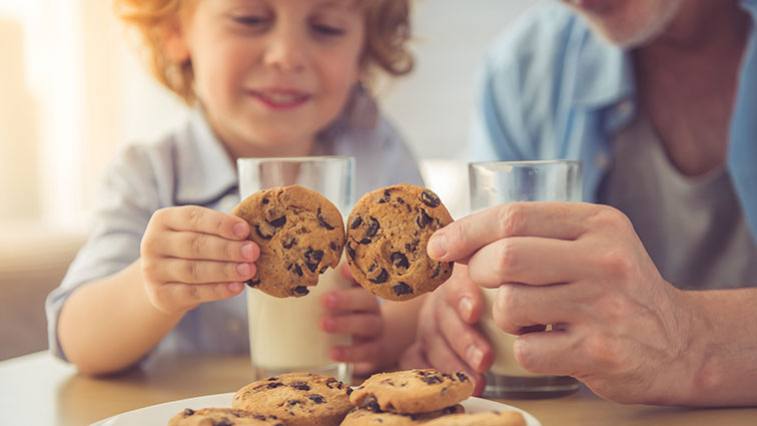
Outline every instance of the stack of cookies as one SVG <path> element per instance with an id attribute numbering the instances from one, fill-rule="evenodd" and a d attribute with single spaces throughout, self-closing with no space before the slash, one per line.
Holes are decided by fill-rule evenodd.
<path id="1" fill-rule="evenodd" d="M 333 378 L 309 373 L 290 373 L 264 379 L 246 385 L 235 394 L 231 408 L 186 409 L 169 420 L 169 426 L 203 425 L 214 426 L 255 425 L 299 426 L 419 425 L 430 426 L 459 425 L 498 426 L 526 426 L 523 417 L 517 412 L 492 412 L 465 414 L 461 402 L 471 396 L 473 384 L 469 377 L 463 373 L 448 374 L 429 369 L 376 374 L 354 389 Z"/>

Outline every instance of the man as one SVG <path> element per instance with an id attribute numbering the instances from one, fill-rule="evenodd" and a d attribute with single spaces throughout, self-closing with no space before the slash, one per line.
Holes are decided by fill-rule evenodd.
<path id="1" fill-rule="evenodd" d="M 600 396 L 626 403 L 716 406 L 757 404 L 757 292 L 757 127 L 757 0 L 574 0 L 535 10 L 495 46 L 486 64 L 474 149 L 476 160 L 514 160 L 560 158 L 581 159 L 584 169 L 584 196 L 590 203 L 533 203 L 504 205 L 472 214 L 437 232 L 427 250 L 434 259 L 458 262 L 453 278 L 425 301 L 416 342 L 405 354 L 403 366 L 432 366 L 445 370 L 465 369 L 480 376 L 492 362 L 491 346 L 474 327 L 483 309 L 479 286 L 499 288 L 493 314 L 498 326 L 507 333 L 520 334 L 513 350 L 521 366 L 536 373 L 575 376 Z M 559 331 L 521 333 L 534 324 L 559 324 Z"/>

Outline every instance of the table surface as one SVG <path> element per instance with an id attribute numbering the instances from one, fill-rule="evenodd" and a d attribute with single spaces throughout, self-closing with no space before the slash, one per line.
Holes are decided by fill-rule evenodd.
<path id="1" fill-rule="evenodd" d="M 154 361 L 143 368 L 107 378 L 92 378 L 77 374 L 74 368 L 54 358 L 45 351 L 0 362 L 0 411 L 3 424 L 54 425 L 84 425 L 123 412 L 159 403 L 186 398 L 234 391 L 252 380 L 253 374 L 248 357 L 195 356 Z M 505 400 L 501 401 L 528 411 L 538 418 L 544 426 L 641 425 L 651 426 L 700 425 L 713 424 L 735 426 L 757 425 L 757 408 L 699 409 L 622 405 L 599 399 L 585 388 L 578 393 L 564 398 L 544 400 Z"/>

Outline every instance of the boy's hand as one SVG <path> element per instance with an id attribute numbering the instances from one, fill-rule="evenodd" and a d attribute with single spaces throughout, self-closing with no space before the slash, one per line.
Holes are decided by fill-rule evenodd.
<path id="1" fill-rule="evenodd" d="M 150 301 L 158 310 L 170 314 L 186 312 L 202 303 L 229 298 L 240 293 L 244 287 L 244 282 L 254 277 L 256 270 L 254 262 L 259 258 L 260 249 L 254 242 L 247 240 L 250 232 L 249 226 L 242 218 L 198 206 L 184 206 L 161 209 L 155 212 L 149 222 L 141 243 L 141 264 L 147 295 Z"/>
<path id="2" fill-rule="evenodd" d="M 349 289 L 337 290 L 324 294 L 321 301 L 326 311 L 321 320 L 321 328 L 328 333 L 341 334 L 348 334 L 352 336 L 352 344 L 348 346 L 334 346 L 331 351 L 331 357 L 336 361 L 353 363 L 354 372 L 359 375 L 371 373 L 379 367 L 382 359 L 383 320 L 379 303 L 376 297 L 361 287 L 357 286 Z M 341 264 L 340 273 L 351 280 L 352 277 L 346 264 Z"/>

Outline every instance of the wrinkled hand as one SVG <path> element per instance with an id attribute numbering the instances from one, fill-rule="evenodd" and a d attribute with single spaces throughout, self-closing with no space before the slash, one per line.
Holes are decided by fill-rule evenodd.
<path id="1" fill-rule="evenodd" d="M 483 297 L 478 286 L 469 280 L 466 265 L 456 264 L 450 279 L 429 295 L 420 312 L 416 341 L 404 354 L 400 361 L 400 365 L 403 369 L 432 367 L 444 372 L 466 371 L 474 380 L 475 386 L 474 394 L 480 394 L 484 387 L 483 374 L 490 366 L 493 360 L 493 353 L 490 345 L 475 325 L 481 316 L 484 305 Z"/>
<path id="2" fill-rule="evenodd" d="M 478 285 L 500 288 L 493 309 L 495 322 L 503 331 L 520 335 L 515 344 L 515 357 L 524 368 L 537 373 L 575 376 L 600 396 L 626 403 L 673 403 L 681 399 L 694 375 L 686 358 L 691 320 L 682 292 L 663 280 L 625 215 L 611 207 L 582 203 L 551 203 L 536 202 L 502 205 L 479 212 L 456 222 L 437 232 L 429 243 L 428 252 L 432 258 L 445 261 L 467 261 L 470 279 Z M 521 334 L 524 328 L 539 324 L 554 324 L 556 331 Z"/>
<path id="3" fill-rule="evenodd" d="M 171 314 L 180 313 L 194 308 L 202 303 L 224 299 L 237 295 L 243 290 L 245 281 L 253 278 L 256 272 L 255 262 L 260 254 L 259 248 L 254 242 L 246 240 L 250 232 L 249 225 L 241 218 L 202 207 L 192 206 L 164 208 L 155 212 L 149 222 L 141 243 L 141 268 L 148 300 L 160 311 Z"/>
<path id="4" fill-rule="evenodd" d="M 355 283 L 352 288 L 332 291 L 323 295 L 321 300 L 325 313 L 321 320 L 321 328 L 328 333 L 341 334 L 347 334 L 351 336 L 353 342 L 348 346 L 334 346 L 331 350 L 331 358 L 336 361 L 353 363 L 353 369 L 356 374 L 363 375 L 373 372 L 381 365 L 382 359 L 383 318 L 380 305 L 376 297 Z M 347 279 L 352 280 L 352 276 L 346 263 L 339 265 L 339 272 Z"/>

